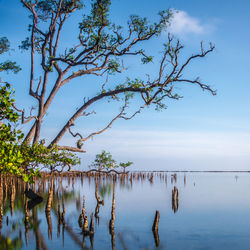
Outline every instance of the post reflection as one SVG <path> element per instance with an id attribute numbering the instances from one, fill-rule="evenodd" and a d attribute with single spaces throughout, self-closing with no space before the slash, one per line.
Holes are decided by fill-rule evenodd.
<path id="1" fill-rule="evenodd" d="M 3 178 L 4 177 L 0 176 L 0 231 L 1 233 L 3 218 L 3 204 L 4 206 L 3 201 Z"/>
<path id="2" fill-rule="evenodd" d="M 98 225 L 99 223 L 99 214 L 100 206 L 103 205 L 104 207 L 104 200 L 101 200 L 101 199 L 98 193 L 99 183 L 99 177 L 95 177 L 95 196 L 96 200 L 95 215 L 96 221 Z"/>
<path id="3" fill-rule="evenodd" d="M 23 184 L 22 179 L 0 175 L 0 249 L 4 249 L 3 245 L 10 239 L 14 249 L 19 247 L 32 246 L 37 249 L 50 249 L 53 244 L 53 236 L 60 240 L 62 249 L 65 245 L 65 240 L 70 241 L 76 248 L 83 249 L 94 249 L 96 244 L 96 237 L 100 242 L 100 230 L 106 229 L 106 234 L 110 235 L 110 239 L 102 239 L 109 245 L 112 250 L 121 246 L 126 247 L 126 240 L 129 234 L 123 231 L 117 223 L 115 226 L 116 216 L 116 196 L 119 195 L 120 190 L 125 190 L 130 193 L 134 187 L 139 184 L 146 184 L 152 187 L 157 183 L 162 183 L 164 187 L 170 185 L 171 189 L 163 189 L 163 192 L 170 192 L 172 210 L 176 213 L 179 208 L 179 191 L 177 187 L 177 174 L 169 175 L 169 183 L 167 173 L 139 172 L 128 173 L 119 175 L 99 173 L 87 173 L 78 172 L 69 174 L 64 173 L 60 175 L 55 173 L 52 177 L 45 173 L 42 179 L 36 179 L 34 184 L 30 185 Z M 155 247 L 159 247 L 160 243 L 161 229 L 158 230 L 159 214 L 157 218 L 157 226 L 153 231 L 153 240 Z M 8 229 L 13 226 L 13 236 Z M 186 184 L 186 174 L 184 177 L 184 187 Z M 10 221 L 11 225 L 7 225 L 7 217 Z M 110 211 L 110 215 L 105 214 L 107 210 Z M 152 237 L 152 232 L 149 227 L 149 231 Z M 31 240 L 34 238 L 35 242 Z"/>
<path id="4" fill-rule="evenodd" d="M 114 177 L 113 182 L 113 194 L 112 203 L 111 214 L 111 218 L 109 222 L 109 232 L 111 236 L 111 240 L 112 250 L 115 250 L 115 232 L 114 228 L 115 218 L 115 191 L 116 181 Z"/>
<path id="5" fill-rule="evenodd" d="M 159 219 L 160 215 L 158 209 L 155 214 L 154 222 L 152 228 L 154 238 L 155 242 L 155 246 L 158 247 L 160 243 L 159 235 L 158 231 Z"/>
<path id="6" fill-rule="evenodd" d="M 53 178 L 50 183 L 49 193 L 48 195 L 45 211 L 48 227 L 48 239 L 49 237 L 52 241 L 52 229 L 51 212 L 51 208 L 53 196 Z"/>
<path id="7" fill-rule="evenodd" d="M 179 207 L 179 192 L 176 186 L 175 185 L 172 191 L 172 209 L 174 212 L 175 213 L 178 211 Z"/>

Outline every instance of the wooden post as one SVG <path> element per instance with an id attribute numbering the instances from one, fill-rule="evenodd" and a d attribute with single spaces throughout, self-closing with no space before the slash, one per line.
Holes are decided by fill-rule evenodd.
<path id="1" fill-rule="evenodd" d="M 158 231 L 159 219 L 160 215 L 158 210 L 156 210 L 154 221 L 152 228 L 154 238 L 156 247 L 158 247 L 160 243 Z"/>
<path id="2" fill-rule="evenodd" d="M 178 210 L 179 206 L 179 193 L 177 188 L 175 186 L 174 189 L 172 191 L 172 208 L 175 214 Z"/>
<path id="3" fill-rule="evenodd" d="M 159 218 L 160 214 L 159 216 L 159 212 L 160 211 L 156 210 L 154 221 L 152 228 L 153 231 L 157 231 L 158 230 Z"/>

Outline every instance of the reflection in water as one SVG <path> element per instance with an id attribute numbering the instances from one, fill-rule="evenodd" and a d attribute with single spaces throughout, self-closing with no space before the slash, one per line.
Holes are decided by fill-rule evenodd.
<path id="1" fill-rule="evenodd" d="M 143 173 L 129 173 L 118 176 L 113 174 L 92 173 L 84 174 L 82 173 L 54 175 L 52 176 L 44 174 L 43 179 L 36 179 L 34 184 L 25 184 L 18 178 L 0 175 L 0 249 L 7 249 L 11 246 L 16 246 L 13 248 L 24 248 L 35 243 L 37 249 L 50 249 L 53 238 L 53 227 L 57 234 L 57 239 L 61 239 L 63 248 L 66 243 L 65 232 L 67 232 L 67 241 L 73 241 L 73 244 L 83 249 L 94 249 L 94 243 L 95 227 L 98 227 L 100 222 L 100 207 L 104 205 L 104 198 L 109 199 L 112 195 L 111 206 L 111 216 L 108 225 L 108 229 L 111 239 L 111 248 L 115 250 L 115 213 L 116 185 L 118 180 L 120 189 L 128 190 L 132 190 L 133 183 L 139 183 L 148 182 L 152 187 L 155 178 L 162 180 L 167 184 L 167 174 Z M 94 183 L 95 208 L 87 213 L 86 208 L 86 197 L 83 193 L 81 203 L 80 193 L 74 188 L 79 179 L 82 187 L 88 181 L 89 187 Z M 70 214 L 72 209 L 70 205 L 72 201 L 76 201 L 76 210 L 81 212 L 77 218 L 79 228 L 82 235 L 82 240 L 71 218 L 66 217 L 66 207 L 68 207 Z M 158 247 L 160 243 L 158 230 L 159 214 L 158 214 L 156 229 L 152 229 L 155 241 L 155 246 Z M 11 226 L 15 229 L 11 232 L 8 230 L 1 231 L 2 227 L 9 228 L 8 221 L 9 215 L 11 218 Z M 175 212 L 178 208 L 178 190 L 173 199 L 177 205 L 171 205 L 176 207 Z M 125 239 L 122 233 L 118 232 L 119 238 L 125 248 Z M 23 226 L 20 222 L 20 213 L 23 213 Z M 31 241 L 33 234 L 35 238 L 35 242 Z M 5 216 L 6 218 L 6 224 L 2 223 Z M 47 230 L 44 230 L 46 220 Z M 19 237 L 14 233 L 19 231 Z M 89 244 L 85 241 L 89 237 Z M 24 231 L 24 239 L 21 232 Z M 11 237 L 12 232 L 16 236 Z M 46 231 L 48 236 L 44 237 Z M 84 191 L 88 194 L 88 189 Z M 7 243 L 11 245 L 6 247 Z M 43 228 L 42 232 L 39 227 Z M 56 225 L 52 224 L 56 221 Z M 17 225 L 16 229 L 13 225 Z"/>
<path id="2" fill-rule="evenodd" d="M 54 191 L 53 184 L 53 178 L 50 183 L 49 193 L 48 196 L 45 210 L 46 216 L 48 227 L 48 239 L 49 237 L 52 241 L 52 229 L 51 212 L 51 208 L 53 196 L 53 189 Z"/>
<path id="3" fill-rule="evenodd" d="M 30 213 L 28 209 L 28 204 L 27 200 L 23 201 L 25 202 L 24 210 L 25 216 L 24 220 L 25 230 L 25 238 L 26 246 L 28 242 L 27 241 L 27 237 L 29 229 L 29 223 Z"/>
<path id="4" fill-rule="evenodd" d="M 11 188 L 10 201 L 11 213 L 11 217 L 13 214 L 14 207 L 15 193 L 16 195 L 14 181 L 12 178 L 11 183 Z"/>
<path id="5" fill-rule="evenodd" d="M 3 218 L 3 178 L 4 177 L 0 176 L 1 180 L 0 178 L 0 231 L 1 233 Z"/>
<path id="6" fill-rule="evenodd" d="M 171 177 L 171 184 L 178 182 L 177 181 L 177 174 L 175 173 L 176 174 L 172 174 Z"/>
<path id="7" fill-rule="evenodd" d="M 175 213 L 178 211 L 179 207 L 179 192 L 176 186 L 175 185 L 172 191 L 172 209 L 174 212 Z"/>
<path id="8" fill-rule="evenodd" d="M 37 208 L 34 208 L 32 211 L 32 215 L 34 226 L 33 224 L 33 229 L 35 234 L 36 240 L 36 249 L 42 249 L 47 250 L 48 248 L 46 244 L 42 234 L 41 233 L 38 225 L 39 225 L 38 217 L 37 212 Z M 49 233 L 49 228 L 48 230 L 48 235 Z"/>
<path id="9" fill-rule="evenodd" d="M 109 222 L 109 232 L 111 236 L 111 238 L 112 250 L 115 250 L 115 233 L 114 229 L 115 215 L 115 189 L 116 181 L 114 177 L 113 182 L 113 194 L 112 203 L 111 214 L 111 218 Z"/>
<path id="10" fill-rule="evenodd" d="M 212 218 L 224 218 L 223 210 L 221 216 L 215 216 L 222 203 L 222 199 L 217 200 L 212 195 L 208 202 L 206 198 L 211 192 L 211 187 L 220 193 L 222 189 L 220 177 L 193 179 L 189 174 L 177 173 L 168 174 L 163 172 L 136 172 L 120 175 L 96 173 L 87 173 L 74 172 L 69 175 L 65 173 L 51 176 L 46 175 L 41 179 L 36 179 L 35 183 L 31 185 L 24 184 L 21 179 L 0 175 L 0 249 L 98 249 L 152 249 L 156 248 L 163 249 L 191 249 L 194 245 L 198 250 L 205 242 L 208 249 L 226 249 L 223 244 L 213 247 L 211 239 L 214 235 L 213 244 L 218 244 L 218 236 L 226 235 L 222 227 L 218 228 L 211 224 Z M 228 191 L 230 198 L 227 202 L 231 202 L 233 196 L 237 205 L 235 209 L 241 208 L 241 212 L 234 213 L 227 222 L 227 230 L 237 228 L 237 232 L 230 232 L 230 240 L 238 238 L 237 233 L 243 225 L 250 226 L 250 199 L 239 199 L 242 190 L 250 189 L 250 181 L 246 178 L 239 178 L 236 184 L 235 179 L 235 174 L 223 179 L 226 183 L 223 195 L 224 201 Z M 249 234 L 244 241 L 234 241 L 234 249 L 249 249 L 250 245 Z M 249 213 L 244 213 L 244 220 L 249 223 L 241 224 L 242 220 L 236 221 L 231 225 L 231 220 L 237 216 L 241 216 L 243 208 L 247 208 Z M 204 222 L 201 217 L 195 217 L 199 207 L 210 220 Z M 217 211 L 210 214 L 214 207 L 209 203 L 211 199 L 215 199 L 213 204 Z M 247 180 L 244 189 L 240 185 L 243 180 Z M 36 195 L 44 199 L 39 201 L 35 199 Z M 203 236 L 194 233 L 198 232 L 205 232 Z M 208 181 L 213 182 L 206 190 Z M 232 208 L 234 204 L 230 204 L 224 207 Z M 250 232 L 250 227 L 241 232 Z M 200 189 L 204 181 L 204 190 Z M 240 248 L 236 245 L 245 243 Z M 192 186 L 195 181 L 198 187 Z M 200 230 L 205 224 L 205 230 Z M 180 198 L 182 202 L 179 208 Z"/>
<path id="11" fill-rule="evenodd" d="M 99 214 L 98 216 L 100 207 L 102 204 L 104 207 L 104 200 L 100 200 L 102 199 L 100 198 L 98 193 L 99 179 L 98 177 L 95 177 L 95 192 L 96 204 L 97 202 L 95 210 L 95 216 L 97 224 L 99 224 Z"/>
<path id="12" fill-rule="evenodd" d="M 154 238 L 155 242 L 155 246 L 158 247 L 160 243 L 158 231 L 159 219 L 160 215 L 158 209 L 155 214 L 154 222 L 152 228 Z"/>
<path id="13" fill-rule="evenodd" d="M 43 201 L 43 198 L 35 193 L 32 189 L 28 187 L 28 184 L 26 184 L 26 189 L 24 193 L 24 200 L 26 196 L 29 200 L 27 206 L 28 210 L 30 210 L 37 205 Z"/>
<path id="14" fill-rule="evenodd" d="M 83 220 L 85 216 L 85 197 L 83 194 L 82 209 L 80 216 L 79 214 L 78 223 L 80 228 L 83 228 Z M 85 226 L 84 228 L 86 228 Z"/>

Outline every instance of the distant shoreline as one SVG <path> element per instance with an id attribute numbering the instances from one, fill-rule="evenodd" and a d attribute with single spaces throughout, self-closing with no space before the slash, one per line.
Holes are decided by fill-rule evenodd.
<path id="1" fill-rule="evenodd" d="M 146 171 L 137 170 L 133 171 L 128 171 L 131 172 L 149 172 L 156 173 L 158 172 L 163 173 L 167 172 L 172 173 L 250 173 L 250 169 L 249 171 L 243 170 L 230 170 L 226 171 L 214 170 L 150 170 Z"/>
<path id="2" fill-rule="evenodd" d="M 249 171 L 237 170 L 239 171 L 233 170 L 226 171 L 212 170 L 164 170 L 148 170 L 150 171 L 142 170 L 143 171 L 136 170 L 124 172 L 118 172 L 114 171 L 109 172 L 103 171 L 99 172 L 99 171 L 90 172 L 86 171 L 73 170 L 71 171 L 67 171 L 59 173 L 60 172 L 55 172 L 51 173 L 44 171 L 41 172 L 42 177 L 51 176 L 74 176 L 78 177 L 86 175 L 87 177 L 88 175 L 92 176 L 100 174 L 116 175 L 139 174 L 145 174 L 149 173 L 154 174 L 160 173 L 161 174 L 168 173 L 172 174 L 181 173 L 216 173 L 214 174 L 225 173 L 250 173 L 250 169 Z"/>

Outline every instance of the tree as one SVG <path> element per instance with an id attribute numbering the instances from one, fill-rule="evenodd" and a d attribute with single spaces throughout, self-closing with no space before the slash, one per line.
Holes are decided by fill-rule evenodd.
<path id="1" fill-rule="evenodd" d="M 114 170 L 120 167 L 123 168 L 123 173 L 126 173 L 125 169 L 134 163 L 129 161 L 125 163 L 121 162 L 118 164 L 117 163 L 112 157 L 112 155 L 104 150 L 99 154 L 97 154 L 95 160 L 90 166 L 95 168 L 89 171 L 94 171 L 96 170 L 101 171 L 105 169 L 105 170 L 110 171 Z M 118 171 L 117 173 L 119 173 Z"/>
<path id="2" fill-rule="evenodd" d="M 153 58 L 147 54 L 143 48 L 144 42 L 160 35 L 164 31 L 171 20 L 171 10 L 159 12 L 159 21 L 152 24 L 145 18 L 134 15 L 129 17 L 127 29 L 111 22 L 109 17 L 111 0 L 93 0 L 88 15 L 84 15 L 80 23 L 71 25 L 78 25 L 77 44 L 69 48 L 63 49 L 61 37 L 63 32 L 63 27 L 72 15 L 80 15 L 81 9 L 87 9 L 80 0 L 20 0 L 29 13 L 32 21 L 29 26 L 30 36 L 22 42 L 21 48 L 30 52 L 30 66 L 29 95 L 36 99 L 38 104 L 38 111 L 36 115 L 23 119 L 23 122 L 32 121 L 33 123 L 24 140 L 25 143 L 39 143 L 43 120 L 59 90 L 76 78 L 83 78 L 87 76 L 102 76 L 116 73 L 121 74 L 125 68 L 121 60 L 127 56 L 141 57 L 142 63 L 150 63 Z M 208 85 L 201 82 L 199 78 L 191 79 L 184 77 L 185 70 L 193 60 L 204 57 L 215 49 L 211 43 L 208 49 L 204 49 L 202 42 L 200 52 L 185 59 L 181 58 L 182 46 L 179 40 L 175 40 L 170 34 L 163 48 L 162 58 L 159 64 L 158 76 L 153 80 L 149 77 L 145 80 L 135 79 L 128 79 L 109 89 L 106 84 L 101 84 L 97 94 L 84 101 L 55 136 L 53 140 L 48 143 L 48 147 L 56 146 L 67 132 L 77 139 L 76 146 L 58 146 L 58 149 L 65 149 L 77 152 L 85 152 L 82 148 L 83 144 L 92 137 L 105 131 L 118 119 L 131 119 L 144 108 L 151 105 L 158 109 L 164 109 L 168 98 L 177 100 L 181 97 L 176 92 L 176 87 L 181 83 L 193 84 L 215 95 L 215 91 Z M 79 132 L 73 133 L 72 128 L 78 118 L 90 115 L 89 109 L 93 104 L 107 99 L 123 103 L 120 112 L 102 129 L 84 136 Z M 139 97 L 143 103 L 130 117 L 125 115 L 129 105 L 129 101 L 135 96 Z M 55 76 L 52 89 L 47 88 L 54 78 L 50 76 Z"/>
<path id="3" fill-rule="evenodd" d="M 19 148 L 17 145 L 18 143 L 24 136 L 20 130 L 16 130 L 13 125 L 18 121 L 18 113 L 14 110 L 13 105 L 15 100 L 13 99 L 14 92 L 11 88 L 10 84 L 1 80 L 0 81 L 0 142 L 0 151 L 1 155 L 0 160 L 0 172 L 6 172 L 18 174 L 22 174 L 19 168 L 23 161 Z M 12 71 L 16 73 L 20 71 L 20 67 L 16 65 L 16 62 L 8 61 L 0 62 L 0 72 L 5 71 Z M 9 51 L 10 47 L 9 41 L 5 36 L 0 39 L 0 55 L 1 55 Z"/>
<path id="4" fill-rule="evenodd" d="M 21 130 L 16 129 L 18 123 L 21 118 L 23 122 L 25 118 L 22 112 L 22 119 L 19 115 L 16 110 L 18 110 L 15 106 L 14 91 L 9 83 L 0 80 L 0 173 L 14 174 L 23 177 L 24 181 L 32 182 L 33 175 L 39 176 L 39 166 L 41 163 L 44 167 L 48 167 L 51 169 L 56 166 L 61 166 L 63 170 L 63 167 L 79 164 L 79 159 L 69 152 L 63 150 L 59 152 L 59 150 L 55 146 L 48 149 L 41 143 L 36 143 L 31 146 L 25 143 L 21 143 L 24 136 Z M 0 63 L 0 72 L 5 71 L 11 71 L 16 73 L 22 69 L 14 62 L 8 60 L 4 62 Z M 9 51 L 10 46 L 7 38 L 3 36 L 0 40 L 0 55 Z"/>

